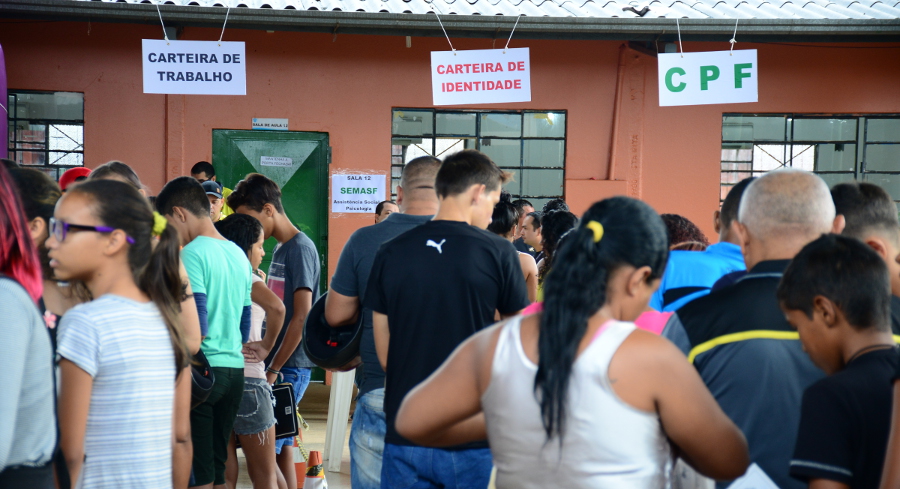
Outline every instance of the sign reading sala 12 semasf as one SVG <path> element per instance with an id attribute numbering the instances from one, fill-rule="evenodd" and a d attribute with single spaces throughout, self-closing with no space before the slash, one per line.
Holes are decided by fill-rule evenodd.
<path id="1" fill-rule="evenodd" d="M 529 48 L 452 51 L 439 51 L 431 53 L 431 70 L 434 105 L 448 105 L 526 102 L 531 101 Z"/>
<path id="2" fill-rule="evenodd" d="M 660 106 L 672 106 L 758 102 L 757 50 L 725 51 L 684 53 L 683 58 L 680 53 L 658 54 L 659 98 Z"/>
<path id="3" fill-rule="evenodd" d="M 142 41 L 143 67 L 143 83 L 144 93 L 165 94 L 214 95 L 246 95 L 246 69 L 245 46 L 244 42 L 190 41 L 144 40 Z"/>

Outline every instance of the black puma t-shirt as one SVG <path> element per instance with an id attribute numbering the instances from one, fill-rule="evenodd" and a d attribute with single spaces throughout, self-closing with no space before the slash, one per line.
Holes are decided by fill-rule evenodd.
<path id="1" fill-rule="evenodd" d="M 528 305 L 527 292 L 517 253 L 511 243 L 493 234 L 462 222 L 441 220 L 428 222 L 384 243 L 376 254 L 363 306 L 388 316 L 390 334 L 384 407 L 387 423 L 386 442 L 401 445 L 414 445 L 395 431 L 394 422 L 401 403 L 406 394 L 435 371 L 464 340 L 494 322 L 495 310 L 503 314 L 514 314 Z M 486 447 L 487 443 L 476 443 L 456 448 Z"/>

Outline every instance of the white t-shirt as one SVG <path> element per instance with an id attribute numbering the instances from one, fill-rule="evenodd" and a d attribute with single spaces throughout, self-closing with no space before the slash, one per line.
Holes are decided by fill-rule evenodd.
<path id="1" fill-rule="evenodd" d="M 262 337 L 262 327 L 265 316 L 265 312 L 263 308 L 255 303 L 251 303 L 251 327 L 249 335 L 249 342 L 261 341 Z M 247 362 L 245 358 L 244 377 L 266 379 L 264 362 Z M 252 284 L 264 281 L 254 273 L 252 276 Z"/>
<path id="2" fill-rule="evenodd" d="M 140 303 L 118 296 L 107 294 L 91 302 L 76 306 L 63 316 L 58 333 L 58 354 L 91 375 L 93 383 L 85 437 L 85 462 L 75 488 L 111 488 L 172 489 L 172 421 L 176 372 L 173 348 L 167 328 L 156 306 L 152 302 Z"/>

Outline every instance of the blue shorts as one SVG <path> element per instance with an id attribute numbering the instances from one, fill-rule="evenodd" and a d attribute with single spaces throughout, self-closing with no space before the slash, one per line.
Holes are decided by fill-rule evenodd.
<path id="1" fill-rule="evenodd" d="M 295 397 L 295 401 L 299 404 L 310 382 L 311 368 L 282 367 L 281 374 L 285 382 L 290 383 L 293 387 L 293 392 Z M 281 453 L 282 447 L 291 447 L 293 444 L 293 438 L 276 439 L 275 448 L 277 454 Z"/>
<path id="2" fill-rule="evenodd" d="M 384 447 L 381 480 L 381 487 L 385 489 L 463 489 L 487 487 L 492 469 L 492 456 L 489 448 L 449 450 L 414 446 L 397 445 L 386 443 Z"/>
<path id="3" fill-rule="evenodd" d="M 265 379 L 245 377 L 243 397 L 242 397 L 234 423 L 234 432 L 238 435 L 253 435 L 264 431 L 275 425 L 274 410 L 274 397 L 271 387 Z"/>
<path id="4" fill-rule="evenodd" d="M 358 398 L 353 418 L 349 443 L 351 462 L 351 486 L 355 489 L 379 489 L 381 485 L 382 456 L 384 448 L 384 440 L 386 432 L 386 419 L 383 411 L 384 387 L 367 392 Z"/>

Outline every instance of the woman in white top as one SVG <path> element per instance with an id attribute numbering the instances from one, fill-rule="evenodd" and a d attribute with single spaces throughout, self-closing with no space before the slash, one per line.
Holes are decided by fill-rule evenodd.
<path id="1" fill-rule="evenodd" d="M 437 372 L 407 396 L 397 418 L 397 430 L 410 441 L 429 446 L 451 445 L 488 438 L 497 470 L 497 488 L 666 488 L 675 452 L 702 473 L 713 478 L 731 479 L 743 474 L 749 462 L 746 441 L 737 427 L 727 418 L 683 354 L 663 338 L 634 328 L 632 322 L 646 307 L 664 269 L 667 256 L 667 238 L 661 219 L 647 204 L 625 197 L 616 197 L 594 204 L 559 250 L 545 284 L 544 313 L 512 319 L 481 332 L 462 344 Z"/>
<path id="2" fill-rule="evenodd" d="M 152 247 L 154 216 L 147 200 L 134 187 L 116 180 L 86 181 L 70 189 L 57 204 L 47 245 L 56 278 L 63 280 L 81 280 L 95 299 L 68 310 L 59 326 L 58 349 L 61 380 L 59 402 L 60 445 L 76 488 L 167 488 L 187 486 L 189 465 L 176 465 L 187 470 L 173 470 L 173 454 L 186 453 L 180 445 L 190 442 L 189 418 L 191 382 L 178 308 L 183 292 L 179 271 L 179 237 L 174 228 L 166 225 L 156 246 Z"/>
<path id="3" fill-rule="evenodd" d="M 253 270 L 258 271 L 253 276 L 251 295 L 252 303 L 249 342 L 245 344 L 244 390 L 235 421 L 233 431 L 239 440 L 247 462 L 247 467 L 254 489 L 286 489 L 287 485 L 276 463 L 275 444 L 275 424 L 272 389 L 266 379 L 264 360 L 273 347 L 281 330 L 286 312 L 283 304 L 276 294 L 267 287 L 258 268 L 265 254 L 263 248 L 264 236 L 262 224 L 255 217 L 236 213 L 216 222 L 215 226 L 222 236 L 238 245 L 247 255 Z M 239 471 L 234 437 L 232 437 L 228 449 L 228 459 L 226 463 L 226 482 L 229 487 L 236 487 Z M 267 327 L 263 338 L 262 327 L 265 319 Z"/>

